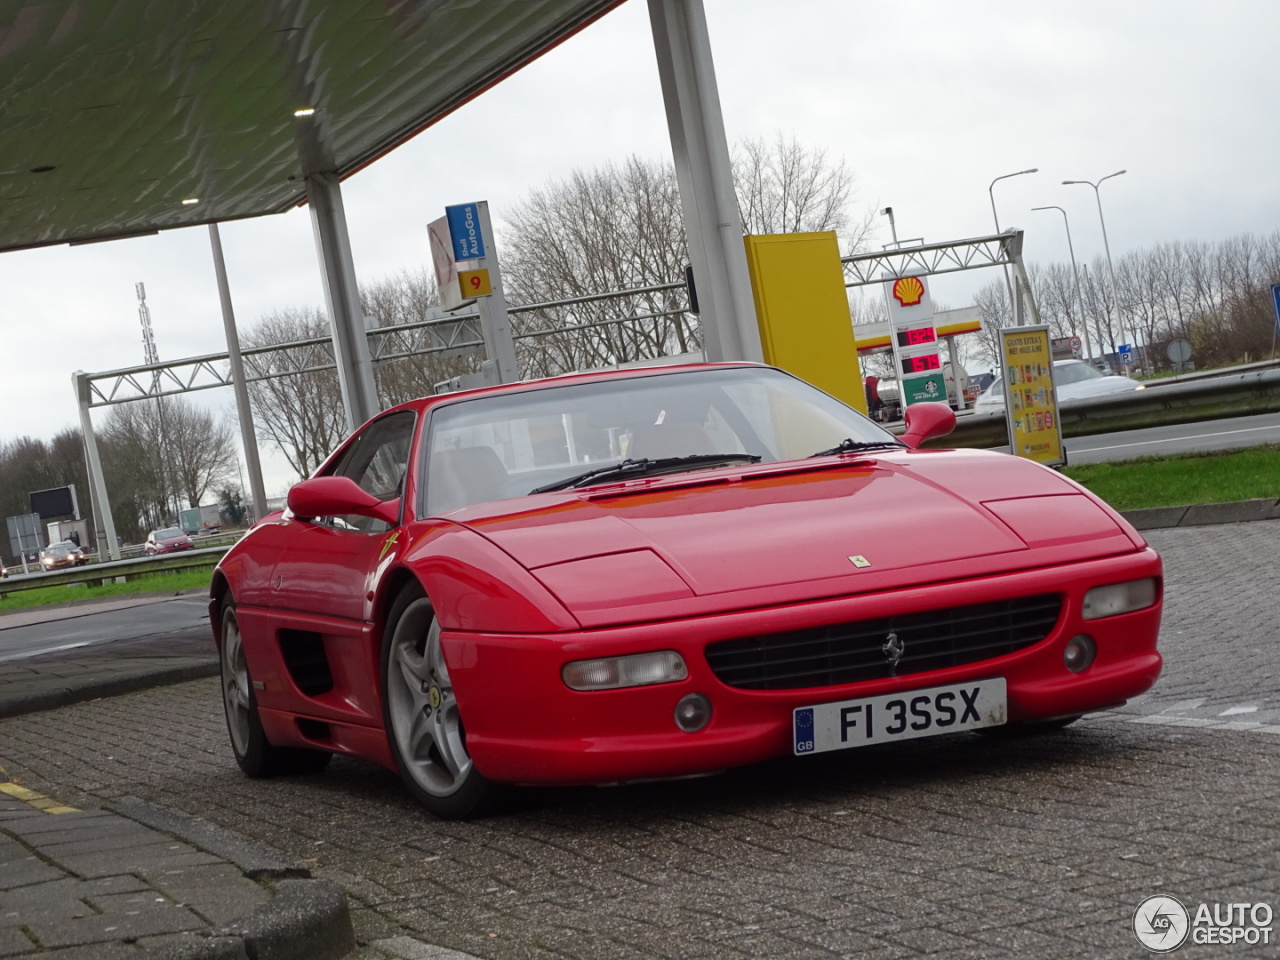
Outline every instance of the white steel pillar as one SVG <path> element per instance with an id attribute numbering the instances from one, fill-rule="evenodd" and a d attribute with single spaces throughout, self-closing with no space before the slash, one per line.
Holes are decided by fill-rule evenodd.
<path id="1" fill-rule="evenodd" d="M 352 256 L 338 177 L 333 173 L 315 173 L 306 177 L 307 195 L 331 323 L 335 358 L 349 429 L 354 430 L 379 411 L 374 377 L 359 300 Z"/>
<path id="2" fill-rule="evenodd" d="M 707 360 L 763 360 L 763 355 L 743 241 L 744 232 L 739 213 L 702 0 L 649 0 L 649 11 L 691 261 L 699 301 Z"/>
<path id="3" fill-rule="evenodd" d="M 227 344 L 230 370 L 235 397 L 243 450 L 254 509 L 254 521 L 259 520 L 268 514 L 258 448 L 231 298 L 218 225 L 210 222 L 209 232 Z"/>
<path id="4" fill-rule="evenodd" d="M 488 361 L 495 366 L 498 383 L 513 383 L 520 379 L 514 344 L 513 332 L 507 307 L 498 256 L 487 201 L 476 204 L 482 234 L 488 246 L 483 262 L 490 275 L 491 294 L 478 298 L 477 303 Z"/>
<path id="5" fill-rule="evenodd" d="M 121 554 L 91 419 L 88 375 L 83 371 L 76 371 L 72 376 L 78 406 L 92 497 L 96 509 L 95 518 L 95 540 L 98 546 L 99 557 L 102 558 L 104 542 L 112 560 L 120 560 Z"/>

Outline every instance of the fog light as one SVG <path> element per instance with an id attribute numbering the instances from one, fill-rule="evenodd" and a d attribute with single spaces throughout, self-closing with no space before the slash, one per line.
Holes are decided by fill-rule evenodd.
<path id="1" fill-rule="evenodd" d="M 1094 661 L 1096 654 L 1096 647 L 1091 637 L 1082 634 L 1073 637 L 1068 641 L 1064 650 L 1064 663 L 1068 670 L 1074 673 L 1080 673 L 1087 669 Z"/>
<path id="2" fill-rule="evenodd" d="M 1149 607 L 1155 603 L 1157 594 L 1157 583 L 1155 578 L 1147 578 L 1139 580 L 1093 588 L 1086 593 L 1082 607 L 1083 619 L 1090 620 L 1131 612 Z"/>
<path id="3" fill-rule="evenodd" d="M 613 689 L 671 682 L 685 679 L 688 675 L 687 666 L 676 651 L 657 651 L 643 654 L 571 662 L 562 668 L 562 679 L 571 689 L 584 691 Z"/>
<path id="4" fill-rule="evenodd" d="M 706 727 L 712 716 L 712 705 L 708 697 L 699 693 L 693 693 L 685 696 L 677 704 L 674 715 L 676 724 L 682 731 L 689 733 L 695 733 Z"/>

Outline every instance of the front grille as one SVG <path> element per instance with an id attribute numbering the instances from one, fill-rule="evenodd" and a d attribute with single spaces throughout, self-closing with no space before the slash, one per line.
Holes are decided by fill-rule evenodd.
<path id="1" fill-rule="evenodd" d="M 717 677 L 728 686 L 747 689 L 772 690 L 829 686 L 908 675 L 979 662 L 1023 649 L 1046 639 L 1059 618 L 1063 598 L 1057 594 L 1045 594 L 974 605 L 927 611 L 711 643 L 706 650 L 707 661 Z M 893 633 L 902 644 L 902 654 L 895 669 L 884 649 Z"/>

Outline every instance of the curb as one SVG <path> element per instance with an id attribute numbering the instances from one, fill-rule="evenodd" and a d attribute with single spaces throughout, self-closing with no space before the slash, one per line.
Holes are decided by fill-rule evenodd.
<path id="1" fill-rule="evenodd" d="M 49 798 L 21 789 L 7 791 L 0 810 L 0 839 L 6 862 L 6 921 L 0 955 L 105 960 L 339 960 L 357 950 L 357 941 L 345 892 L 333 881 L 311 877 L 308 871 L 226 829 L 188 815 L 160 809 L 132 796 L 92 809 L 46 806 Z"/>
<path id="2" fill-rule="evenodd" d="M 1122 511 L 1121 515 L 1138 530 L 1213 525 L 1280 519 L 1280 501 L 1267 498 L 1232 502 L 1189 505 Z"/>
<path id="3" fill-rule="evenodd" d="M 81 682 L 53 691 L 7 697 L 0 704 L 0 719 L 60 708 L 74 703 L 146 690 L 150 688 L 220 675 L 220 668 L 216 660 L 208 663 L 192 664 L 169 668 L 164 668 L 142 674 Z"/>
<path id="4" fill-rule="evenodd" d="M 309 872 L 229 831 L 193 817 L 155 807 L 133 796 L 102 805 L 104 809 L 181 840 L 234 865 L 248 878 L 269 884 L 275 892 L 274 898 L 244 918 L 166 944 L 141 948 L 140 955 L 151 960 L 338 960 L 356 949 L 355 936 L 345 892 L 331 881 L 311 877 Z"/>
<path id="5" fill-rule="evenodd" d="M 244 954 L 256 960 L 338 960 L 354 950 L 356 942 L 345 894 L 336 884 L 322 879 L 282 880 L 275 885 L 276 897 L 243 921 L 213 932 L 217 940 L 241 944 Z M 184 960 L 192 954 L 180 954 Z"/>

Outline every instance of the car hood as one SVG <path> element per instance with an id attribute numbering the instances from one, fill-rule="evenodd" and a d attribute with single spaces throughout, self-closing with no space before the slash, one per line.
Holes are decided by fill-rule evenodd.
<path id="1" fill-rule="evenodd" d="M 608 607 L 611 596 L 637 596 L 652 603 L 735 595 L 733 603 L 782 602 L 1003 571 L 1135 550 L 1145 544 L 1120 519 L 1072 482 L 1037 465 L 987 451 L 917 451 L 864 460 L 836 460 L 701 472 L 528 498 L 487 504 L 455 512 L 448 517 L 487 538 L 532 572 L 577 614 L 585 606 Z"/>

